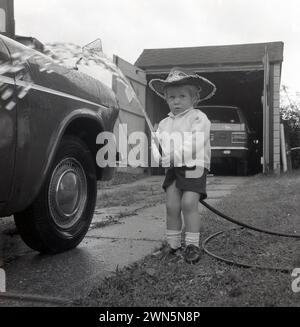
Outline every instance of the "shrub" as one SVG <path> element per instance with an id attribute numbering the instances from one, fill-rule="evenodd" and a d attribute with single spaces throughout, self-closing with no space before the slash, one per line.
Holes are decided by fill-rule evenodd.
<path id="1" fill-rule="evenodd" d="M 300 104 L 299 95 L 293 97 L 289 94 L 287 86 L 282 86 L 281 93 L 281 109 L 280 107 L 281 118 L 285 126 L 288 142 L 291 148 L 300 147 Z M 291 152 L 292 165 L 293 169 L 300 169 L 300 150 L 295 150 Z"/>

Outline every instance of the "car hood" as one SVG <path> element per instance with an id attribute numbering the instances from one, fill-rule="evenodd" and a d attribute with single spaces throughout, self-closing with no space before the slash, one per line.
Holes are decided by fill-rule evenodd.
<path id="1" fill-rule="evenodd" d="M 34 90 L 35 86 L 46 88 L 51 94 L 51 90 L 55 92 L 63 92 L 65 95 L 83 99 L 106 107 L 118 107 L 116 95 L 113 90 L 97 79 L 86 74 L 64 66 L 56 63 L 52 58 L 29 48 L 11 39 L 1 35 L 0 37 L 7 47 L 12 57 L 24 54 L 24 61 L 22 65 L 27 66 L 30 75 L 28 81 Z M 46 66 L 51 73 L 44 72 Z M 27 55 L 32 53 L 32 56 Z"/>

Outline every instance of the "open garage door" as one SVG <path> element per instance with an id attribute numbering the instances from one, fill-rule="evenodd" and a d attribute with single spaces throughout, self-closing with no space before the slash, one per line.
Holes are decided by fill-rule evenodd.
<path id="1" fill-rule="evenodd" d="M 123 159 L 120 167 L 127 167 L 125 161 L 130 150 L 131 150 L 132 146 L 128 146 L 128 138 L 132 132 L 141 132 L 145 133 L 146 123 L 145 118 L 139 106 L 138 102 L 145 108 L 147 82 L 145 72 L 139 68 L 129 63 L 118 56 L 114 56 L 114 63 L 119 67 L 130 83 L 135 93 L 130 92 L 129 88 L 116 77 L 113 80 L 113 89 L 117 96 L 121 110 L 120 111 L 119 118 L 116 123 L 114 132 L 118 140 L 121 140 L 122 144 L 118 149 L 121 154 Z M 148 158 L 148 148 L 144 148 L 145 152 L 143 158 Z M 148 161 L 144 163 L 144 167 L 148 166 Z M 122 149 L 127 148 L 127 153 Z"/>
<path id="2" fill-rule="evenodd" d="M 247 121 L 247 124 L 253 133 L 249 139 L 248 169 L 248 173 L 252 175 L 262 172 L 261 158 L 263 157 L 263 147 L 264 141 L 263 130 L 263 118 L 264 114 L 263 110 L 262 97 L 264 90 L 264 72 L 263 67 L 262 62 L 252 67 L 228 67 L 217 69 L 215 67 L 211 70 L 201 71 L 201 68 L 195 72 L 211 81 L 216 85 L 217 89 L 215 96 L 201 104 L 206 106 L 230 106 L 237 107 L 241 109 Z M 152 120 L 153 124 L 157 123 L 168 115 L 169 111 L 168 105 L 159 97 L 151 91 L 147 96 L 148 113 Z M 230 153 L 226 158 L 219 160 L 219 158 L 212 157 L 212 172 L 218 174 L 224 175 L 229 175 L 239 174 L 238 170 L 237 161 Z M 165 79 L 168 73 L 161 73 L 159 74 L 148 74 L 146 79 L 158 78 Z M 253 144 L 257 139 L 258 143 Z M 230 134 L 226 130 L 225 134 Z"/>

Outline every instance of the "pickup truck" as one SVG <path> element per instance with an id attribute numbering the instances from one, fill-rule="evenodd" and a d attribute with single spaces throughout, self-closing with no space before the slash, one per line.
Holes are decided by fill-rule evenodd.
<path id="1" fill-rule="evenodd" d="M 250 154 L 254 146 L 259 141 L 255 140 L 255 132 L 251 130 L 248 122 L 241 108 L 233 106 L 218 105 L 212 106 L 199 106 L 198 109 L 205 113 L 211 122 L 211 135 L 212 163 L 231 160 L 235 162 L 236 170 L 237 174 L 245 176 L 249 173 L 249 168 Z"/>
<path id="2" fill-rule="evenodd" d="M 97 135 L 102 132 L 112 132 L 119 113 L 119 106 L 114 92 L 100 81 L 77 70 L 63 66 L 47 56 L 3 35 L 0 35 L 0 218 L 13 215 L 19 233 L 26 244 L 33 249 L 43 253 L 54 254 L 74 248 L 81 242 L 89 228 L 94 212 L 97 194 L 97 180 L 110 180 L 115 169 L 111 167 L 101 168 L 96 164 L 96 155 L 100 146 L 96 144 Z"/>

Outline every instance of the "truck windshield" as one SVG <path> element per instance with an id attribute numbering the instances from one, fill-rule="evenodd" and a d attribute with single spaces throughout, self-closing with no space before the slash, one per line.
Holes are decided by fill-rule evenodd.
<path id="1" fill-rule="evenodd" d="M 3 8 L 0 8 L 0 33 L 5 33 L 6 31 L 6 14 Z"/>
<path id="2" fill-rule="evenodd" d="M 241 123 L 239 117 L 237 110 L 237 109 L 233 108 L 219 107 L 201 107 L 200 110 L 206 114 L 211 123 L 220 123 L 235 124 L 239 124 Z"/>

